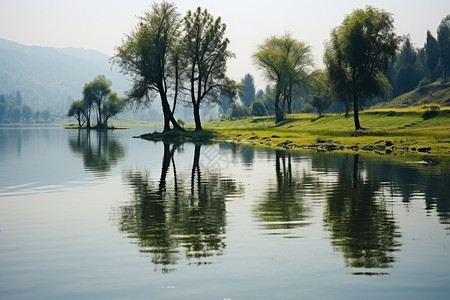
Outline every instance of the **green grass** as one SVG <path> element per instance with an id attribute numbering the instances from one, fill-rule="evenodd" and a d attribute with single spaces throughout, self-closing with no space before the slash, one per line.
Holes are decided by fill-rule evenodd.
<path id="1" fill-rule="evenodd" d="M 444 106 L 450 106 L 450 82 L 435 82 L 430 84 L 399 96 L 391 101 L 383 103 L 378 104 L 375 108 L 399 108 L 409 106 L 435 105 Z"/>
<path id="2" fill-rule="evenodd" d="M 187 129 L 189 130 L 172 130 L 165 132 L 156 132 L 144 134 L 138 137 L 144 139 L 157 141 L 180 142 L 208 142 L 215 139 L 217 137 L 217 133 L 211 130 L 206 129 L 204 130 L 198 131 Z"/>
<path id="3" fill-rule="evenodd" d="M 331 114 L 319 117 L 315 114 L 295 114 L 287 115 L 286 120 L 276 125 L 273 117 L 252 117 L 236 120 L 229 120 L 206 123 L 204 128 L 217 132 L 220 139 L 262 146 L 280 148 L 320 149 L 324 145 L 335 145 L 340 151 L 354 151 L 356 145 L 361 152 L 362 147 L 381 154 L 389 152 L 394 155 L 414 154 L 427 155 L 437 155 L 446 157 L 450 160 L 450 110 L 440 110 L 432 114 L 432 118 L 423 118 L 427 108 L 418 108 L 414 109 L 374 110 L 360 113 L 360 121 L 365 130 L 355 131 L 352 114 L 348 117 L 338 114 Z M 417 152 L 417 149 L 431 147 L 430 153 L 424 154 Z M 317 140 L 323 140 L 328 142 L 318 145 Z M 389 146 L 385 146 L 387 140 Z M 314 145 L 321 147 L 310 147 Z"/>

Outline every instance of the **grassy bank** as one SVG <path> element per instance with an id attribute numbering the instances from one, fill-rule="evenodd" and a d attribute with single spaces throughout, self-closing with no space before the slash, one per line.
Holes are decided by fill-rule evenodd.
<path id="1" fill-rule="evenodd" d="M 286 120 L 276 125 L 273 117 L 251 117 L 243 119 L 218 121 L 205 124 L 203 128 L 216 132 L 218 139 L 260 146 L 289 149 L 308 149 L 320 151 L 349 151 L 370 152 L 379 155 L 387 155 L 398 156 L 405 155 L 436 156 L 443 157 L 444 160 L 450 160 L 450 110 L 430 110 L 428 106 L 423 108 L 367 111 L 360 113 L 360 121 L 365 130 L 358 131 L 354 130 L 353 116 L 346 117 L 340 114 L 331 114 L 319 117 L 315 114 L 295 114 L 287 115 Z"/>

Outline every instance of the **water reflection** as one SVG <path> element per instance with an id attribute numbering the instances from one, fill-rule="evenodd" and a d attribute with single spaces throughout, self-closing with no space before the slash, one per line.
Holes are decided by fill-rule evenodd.
<path id="1" fill-rule="evenodd" d="M 366 176 L 364 171 L 360 170 L 359 155 L 357 154 L 352 157 L 346 156 L 339 165 L 338 181 L 328 193 L 324 216 L 324 224 L 331 233 L 331 244 L 339 251 L 343 253 L 345 263 L 347 267 L 372 269 L 373 268 L 390 268 L 395 260 L 394 252 L 399 250 L 400 244 L 399 240 L 400 236 L 399 228 L 394 218 L 392 210 L 386 202 L 376 197 L 376 193 L 380 187 L 380 183 L 375 179 Z"/>
<path id="2" fill-rule="evenodd" d="M 123 173 L 123 179 L 132 189 L 132 197 L 130 203 L 120 208 L 120 231 L 124 232 L 138 244 L 141 252 L 151 254 L 155 269 L 165 273 L 172 271 L 180 259 L 184 257 L 193 265 L 209 264 L 213 262 L 209 257 L 222 255 L 226 246 L 225 239 L 226 213 L 225 199 L 227 195 L 238 193 L 242 189 L 234 180 L 221 176 L 219 170 L 202 169 L 201 160 L 202 144 L 195 144 L 194 148 L 192 168 L 189 172 L 180 171 L 176 168 L 175 155 L 181 144 L 163 143 L 164 153 L 159 181 L 152 178 L 149 170 L 128 170 Z"/>
<path id="3" fill-rule="evenodd" d="M 275 162 L 276 186 L 269 186 L 266 196 L 258 205 L 256 209 L 259 218 L 265 228 L 273 230 L 282 229 L 289 229 L 309 225 L 306 220 L 310 212 L 309 208 L 305 204 L 303 199 L 304 189 L 302 177 L 293 175 L 291 154 L 278 149 L 275 153 Z"/>
<path id="4" fill-rule="evenodd" d="M 86 130 L 78 129 L 77 135 L 69 137 L 69 145 L 71 150 L 76 154 L 82 157 L 85 170 L 92 172 L 98 176 L 103 177 L 108 174 L 113 166 L 117 165 L 118 162 L 125 157 L 125 149 L 122 144 L 113 138 L 110 137 L 108 131 L 104 130 Z"/>

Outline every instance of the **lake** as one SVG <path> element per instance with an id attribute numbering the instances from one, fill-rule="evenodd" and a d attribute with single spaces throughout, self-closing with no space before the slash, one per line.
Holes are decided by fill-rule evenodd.
<path id="1" fill-rule="evenodd" d="M 103 132 L 80 130 L 66 130 L 57 125 L 33 125 L 27 126 L 0 125 L 0 299 L 330 299 L 369 298 L 443 299 L 450 295 L 450 169 L 442 165 L 428 167 L 351 154 L 277 151 L 223 143 L 207 144 L 172 144 L 131 138 L 154 130 L 150 128 L 135 128 Z"/>

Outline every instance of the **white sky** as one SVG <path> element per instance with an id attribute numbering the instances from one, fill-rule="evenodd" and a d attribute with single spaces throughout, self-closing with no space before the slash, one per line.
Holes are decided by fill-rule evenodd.
<path id="1" fill-rule="evenodd" d="M 396 31 L 400 35 L 410 34 L 413 43 L 418 47 L 423 47 L 428 29 L 436 36 L 436 30 L 440 22 L 450 11 L 450 0 L 368 0 L 364 1 L 352 0 L 260 0 L 256 1 L 236 0 L 173 0 L 182 16 L 188 10 L 194 10 L 199 6 L 207 9 L 215 17 L 221 16 L 223 21 L 227 26 L 227 37 L 231 40 L 230 48 L 237 56 L 228 63 L 228 75 L 238 81 L 248 72 L 255 76 L 257 88 L 264 88 L 266 84 L 260 72 L 253 65 L 251 57 L 257 46 L 271 35 L 289 32 L 297 39 L 305 42 L 311 46 L 317 68 L 322 68 L 323 45 L 329 38 L 330 31 L 341 23 L 344 17 L 356 8 L 364 8 L 367 4 L 386 10 L 394 15 Z M 114 55 L 114 48 L 120 44 L 124 34 L 129 33 L 137 22 L 137 17 L 150 8 L 152 1 L 143 0 L 0 0 L 0 37 L 27 45 L 35 45 L 61 48 L 68 47 L 77 47 L 97 50 L 110 55 Z"/>

